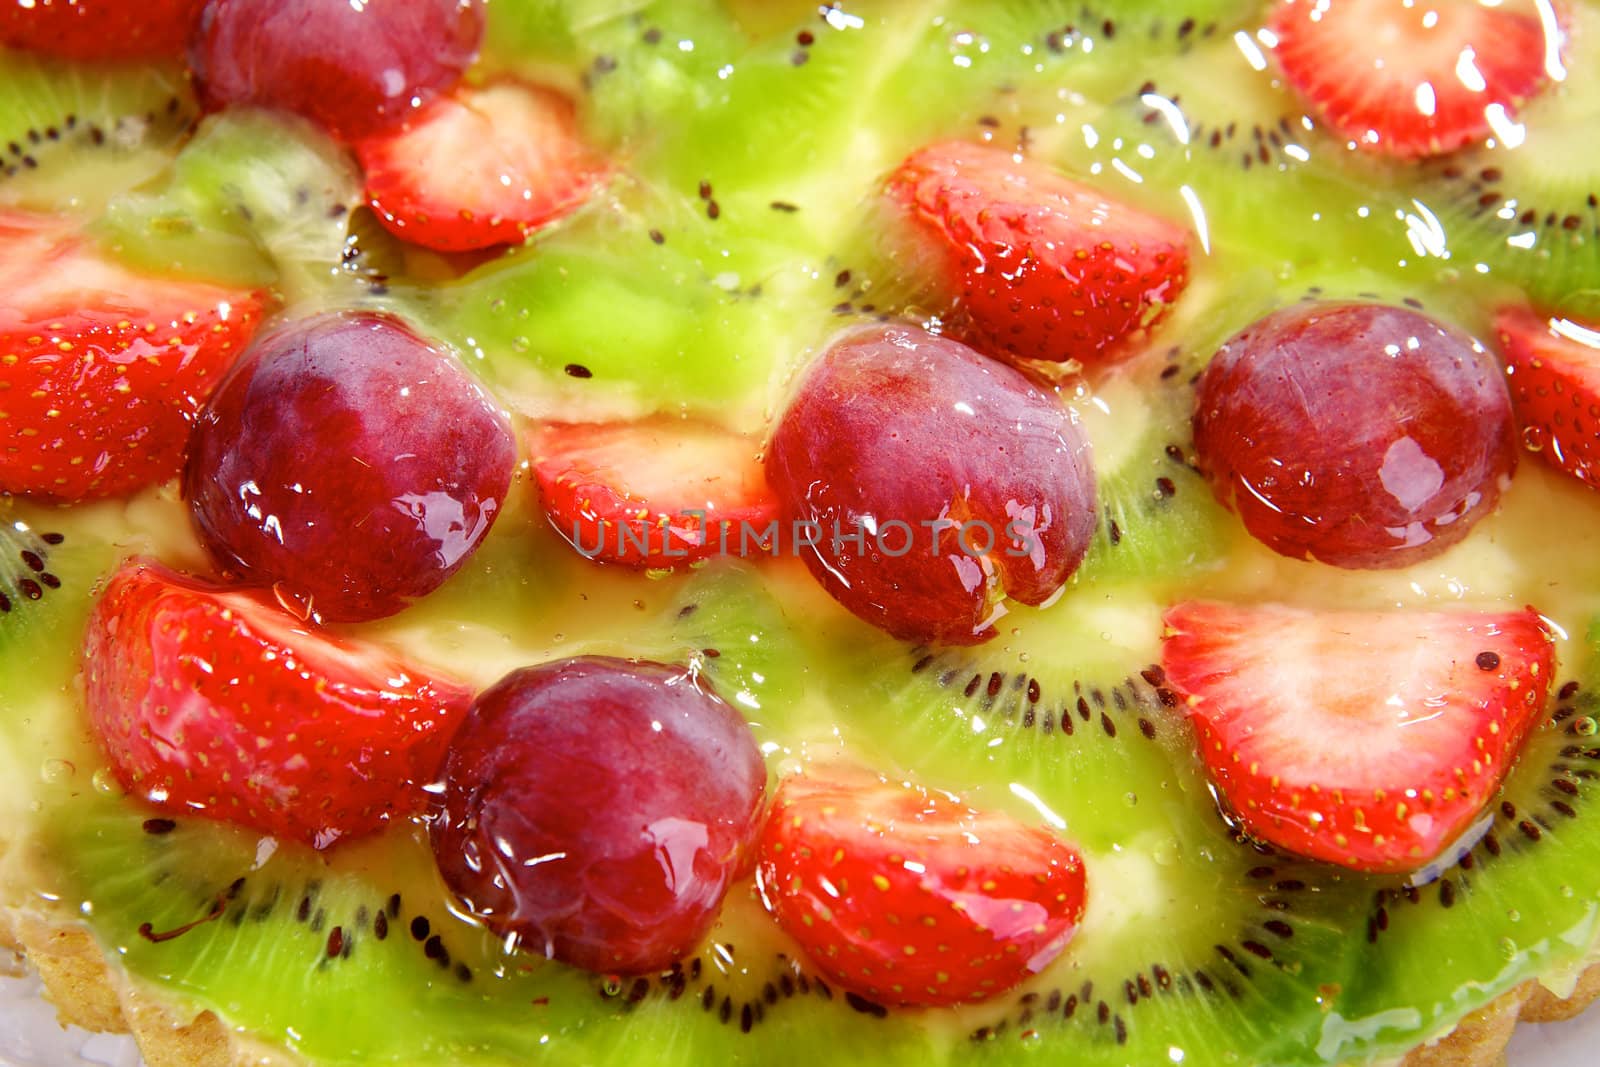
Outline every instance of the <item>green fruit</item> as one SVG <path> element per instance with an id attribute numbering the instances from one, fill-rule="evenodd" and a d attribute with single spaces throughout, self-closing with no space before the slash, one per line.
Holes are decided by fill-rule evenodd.
<path id="1" fill-rule="evenodd" d="M 181 72 L 165 67 L 130 67 L 95 73 L 71 64 L 0 50 L 0 179 L 0 205 L 43 211 L 99 212 L 109 198 L 148 181 L 165 167 L 174 149 L 196 121 L 197 105 Z"/>
<path id="2" fill-rule="evenodd" d="M 1600 320 L 1600 165 L 1593 152 L 1572 150 L 1590 136 L 1600 120 L 1600 87 L 1582 75 L 1600 61 L 1600 11 L 1581 4 L 1562 14 L 1572 22 L 1563 59 L 1570 74 L 1562 84 L 1552 85 L 1518 112 L 1513 136 L 1521 139 L 1444 158 L 1424 172 L 1431 186 L 1415 191 L 1420 203 L 1428 205 L 1440 221 L 1452 261 L 1461 272 L 1479 274 L 1514 285 L 1539 307 L 1592 321 Z"/>
<path id="3" fill-rule="evenodd" d="M 251 287 L 274 288 L 290 300 L 314 297 L 331 303 L 351 300 L 362 281 L 346 267 L 347 232 L 350 212 L 360 201 L 361 183 L 351 161 L 338 146 L 301 120 L 261 112 L 239 111 L 208 118 L 158 181 L 113 199 L 97 229 L 104 245 L 134 266 Z"/>

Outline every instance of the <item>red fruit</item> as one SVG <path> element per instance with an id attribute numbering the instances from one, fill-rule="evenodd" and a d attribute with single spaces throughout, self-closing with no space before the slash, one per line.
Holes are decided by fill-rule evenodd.
<path id="1" fill-rule="evenodd" d="M 78 60 L 122 60 L 155 59 L 181 56 L 205 0 L 6 0 L 0 4 L 0 45 Z"/>
<path id="2" fill-rule="evenodd" d="M 501 84 L 478 90 L 463 90 L 429 105 L 400 130 L 361 142 L 356 148 L 366 173 L 369 201 L 385 227 L 408 241 L 445 252 L 478 250 L 518 242 L 581 205 L 605 179 L 605 165 L 579 138 L 572 101 L 554 91 L 515 84 Z"/>
<path id="3" fill-rule="evenodd" d="M 836 782 L 802 776 L 787 779 L 778 791 L 759 844 L 757 878 L 767 908 L 830 980 L 875 1000 L 904 1005 L 944 1005 L 985 1000 L 1002 993 L 1047 967 L 1067 945 L 1083 915 L 1086 891 L 1084 866 L 1076 851 L 1053 834 L 998 813 L 976 811 L 947 795 L 875 780 Z"/>
<path id="4" fill-rule="evenodd" d="M 219 569 L 298 600 L 318 621 L 362 621 L 392 614 L 438 588 L 478 550 L 504 507 L 516 462 L 516 437 L 508 417 L 453 355 L 421 337 L 398 318 L 372 311 L 330 312 L 285 324 L 261 337 L 233 367 L 213 395 L 196 425 L 183 486 L 196 531 Z"/>
<path id="5" fill-rule="evenodd" d="M 0 391 L 0 491 L 67 501 L 127 494 L 177 474 L 192 424 L 207 397 L 254 332 L 262 311 L 260 295 L 201 283 L 141 277 L 98 255 L 65 219 L 0 211 Z"/>
<path id="6" fill-rule="evenodd" d="M 289 110 L 316 120 L 337 136 L 356 140 L 397 126 L 434 97 L 453 88 L 477 54 L 484 28 L 483 0 L 208 0 L 188 54 L 202 97 L 210 106 L 253 105 Z"/>
<path id="7" fill-rule="evenodd" d="M 633 423 L 589 424 L 548 423 L 534 432 L 529 446 L 545 512 L 554 528 L 587 557 L 637 566 L 670 567 L 716 555 L 760 554 L 777 550 L 774 537 L 761 537 L 778 518 L 778 506 L 758 461 L 760 443 L 712 425 L 665 418 Z"/>
<path id="8" fill-rule="evenodd" d="M 1516 612 L 1319 613 L 1281 606 L 1241 607 L 1188 601 L 1167 611 L 1162 665 L 1197 731 L 1200 753 L 1223 800 L 1249 835 L 1285 850 L 1361 871 L 1396 873 L 1421 869 L 1467 830 L 1500 785 L 1541 714 L 1553 667 L 1552 639 L 1533 609 Z"/>
<path id="9" fill-rule="evenodd" d="M 113 576 L 91 615 L 84 646 L 85 694 L 90 721 L 122 785 L 164 810 L 216 819 L 323 848 L 422 809 L 422 786 L 437 777 L 448 742 L 473 697 L 467 688 L 412 668 L 378 646 L 338 639 L 309 628 L 265 595 L 227 590 L 177 575 L 158 564 L 134 560 Z"/>
<path id="10" fill-rule="evenodd" d="M 888 181 L 888 196 L 910 216 L 913 233 L 930 247 L 948 274 L 951 294 L 956 296 L 956 326 L 973 345 L 989 353 L 1029 359 L 1104 364 L 1128 355 L 1187 285 L 1188 233 L 1181 227 L 1114 200 L 1095 189 L 1073 182 L 1044 164 L 1019 159 L 1000 149 L 961 142 L 946 142 L 924 147 L 905 160 Z"/>
<path id="11" fill-rule="evenodd" d="M 433 850 L 445 881 L 474 915 L 507 944 L 605 974 L 658 974 L 699 946 L 715 921 L 728 887 L 748 856 L 759 827 L 767 774 L 760 751 L 745 719 L 681 667 L 586 656 L 515 671 L 479 696 L 450 749 L 438 817 L 431 822 Z"/>
<path id="12" fill-rule="evenodd" d="M 992 638 L 1010 600 L 1038 606 L 1057 594 L 1083 560 L 1094 531 L 1096 489 L 1088 444 L 1068 407 L 1019 372 L 955 341 L 909 326 L 876 326 L 853 331 L 834 343 L 808 371 L 773 436 L 766 460 L 767 476 L 782 505 L 793 547 L 828 593 L 859 617 L 905 641 L 972 645 Z"/>
<path id="13" fill-rule="evenodd" d="M 1493 134 L 1493 127 L 1538 90 L 1545 79 L 1546 34 L 1530 3 L 1525 11 L 1466 0 L 1442 3 L 1414 3 L 1410 0 L 1282 0 L 1269 23 L 1277 37 L 1276 54 L 1290 83 L 1335 131 L 1362 149 L 1406 159 L 1447 153 Z"/>
<path id="14" fill-rule="evenodd" d="M 1271 314 L 1227 340 L 1200 378 L 1194 421 L 1197 456 L 1219 500 L 1237 512 L 1252 535 L 1280 554 L 1350 568 L 1402 567 L 1435 556 L 1468 535 L 1478 520 L 1491 512 L 1514 472 L 1518 455 L 1509 395 L 1494 359 L 1470 337 L 1409 309 L 1370 304 L 1302 303 Z"/>
<path id="15" fill-rule="evenodd" d="M 1509 380 L 1513 408 L 1529 444 L 1536 444 L 1547 462 L 1594 488 L 1600 488 L 1600 325 L 1586 325 L 1563 319 L 1545 319 L 1523 308 L 1507 308 L 1497 316 L 1496 326 Z"/>

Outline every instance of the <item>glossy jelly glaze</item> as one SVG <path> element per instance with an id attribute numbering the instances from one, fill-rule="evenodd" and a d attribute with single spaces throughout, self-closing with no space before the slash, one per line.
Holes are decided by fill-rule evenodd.
<path id="1" fill-rule="evenodd" d="M 483 692 L 512 671 L 578 656 L 637 657 L 681 666 L 745 718 L 773 779 L 850 762 L 1065 837 L 1081 857 L 1088 895 L 1070 945 L 1016 990 L 971 1007 L 906 1010 L 834 988 L 769 918 L 749 864 L 741 865 L 706 943 L 681 965 L 620 980 L 543 962 L 462 915 L 435 866 L 425 826 L 408 821 L 324 854 L 201 819 L 168 819 L 126 796 L 83 729 L 78 650 L 97 581 L 128 553 L 206 574 L 213 566 L 174 483 L 123 500 L 58 509 L 8 501 L 8 520 L 60 538 L 25 542 L 61 585 L 0 629 L 0 810 L 8 824 L 0 901 L 58 919 L 83 920 L 132 976 L 312 1062 L 747 1062 L 978 1063 L 1047 1054 L 1069 1063 L 1343 1063 L 1395 1057 L 1532 977 L 1562 989 L 1593 954 L 1600 902 L 1590 805 L 1589 623 L 1600 610 L 1600 544 L 1593 493 L 1524 453 L 1507 487 L 1502 448 L 1481 481 L 1501 494 L 1456 544 L 1399 568 L 1349 571 L 1272 552 L 1209 502 L 1186 424 L 1195 376 L 1223 343 L 1263 315 L 1312 297 L 1405 303 L 1491 345 L 1493 309 L 1523 302 L 1521 268 L 1479 253 L 1480 220 L 1440 165 L 1391 165 L 1332 138 L 1278 80 L 1260 11 L 1180 20 L 1077 20 L 1077 5 L 737 5 L 742 23 L 691 2 L 584 18 L 539 3 L 491 3 L 479 71 L 486 77 L 543 75 L 577 94 L 580 129 L 620 163 L 619 176 L 582 212 L 508 255 L 460 262 L 365 240 L 383 279 L 319 262 L 287 317 L 353 305 L 399 315 L 458 354 L 517 421 L 696 417 L 764 441 L 808 391 L 813 362 L 837 336 L 889 314 L 936 328 L 953 309 L 927 285 L 941 267 L 896 230 L 879 197 L 883 180 L 918 146 L 949 137 L 1017 149 L 1189 232 L 1188 286 L 1120 367 L 1099 374 L 1050 373 L 1078 426 L 1056 418 L 1039 447 L 1091 463 L 1102 508 L 1113 491 L 1154 526 L 1172 509 L 1192 516 L 1206 550 L 1160 554 L 1154 571 L 1133 572 L 1118 553 L 1142 534 L 1097 523 L 1082 565 L 1017 598 L 976 649 L 889 639 L 831 598 L 792 551 L 713 560 L 668 574 L 587 562 L 545 519 L 530 471 L 518 466 L 482 545 L 442 585 L 384 619 L 336 627 Z M 1536 606 L 1554 634 L 1558 697 L 1470 852 L 1471 864 L 1408 880 L 1304 863 L 1241 845 L 1223 819 L 1161 672 L 1162 612 L 1197 597 L 1362 611 Z M 1552 101 L 1597 68 L 1593 7 L 1574 4 L 1572 44 Z M 92 212 L 109 199 L 138 220 L 126 189 L 87 193 L 18 184 L 27 204 Z M 957 434 L 909 442 L 888 475 L 957 466 Z M 191 255 L 160 228 L 134 231 L 141 263 Z M 1090 494 L 1076 476 L 1057 488 L 1070 521 Z M 1551 152 L 1530 105 L 1526 152 Z M 1089 534 L 1074 525 L 1060 556 L 1075 558 Z M 228 175 L 254 173 L 249 154 L 217 164 Z M 1552 239 L 1535 217 L 1523 245 Z M 318 548 L 367 554 L 360 540 Z"/>

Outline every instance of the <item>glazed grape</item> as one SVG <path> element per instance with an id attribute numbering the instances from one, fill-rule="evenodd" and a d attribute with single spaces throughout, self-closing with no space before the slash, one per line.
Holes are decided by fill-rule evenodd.
<path id="1" fill-rule="evenodd" d="M 446 883 L 493 932 L 527 950 L 597 972 L 626 975 L 661 971 L 694 949 L 705 935 L 758 830 L 767 773 L 752 734 L 741 716 L 679 668 L 591 656 L 516 671 L 478 697 L 446 760 L 441 812 L 432 821 L 433 850 Z"/>
<path id="2" fill-rule="evenodd" d="M 220 567 L 250 581 L 274 585 L 326 621 L 370 619 L 393 613 L 439 586 L 479 545 L 505 503 L 517 452 L 509 419 L 454 359 L 390 316 L 367 313 L 335 313 L 291 324 L 256 342 L 219 385 L 197 425 L 185 474 L 185 494 L 201 540 Z"/>
<path id="3" fill-rule="evenodd" d="M 291 110 L 316 120 L 340 137 L 356 139 L 399 124 L 414 110 L 454 85 L 476 56 L 485 26 L 481 0 L 409 0 L 357 3 L 346 0 L 209 0 L 190 48 L 190 62 L 205 100 L 212 107 L 247 104 Z"/>
<path id="4" fill-rule="evenodd" d="M 795 546 L 826 590 L 856 615 L 907 641 L 973 644 L 992 637 L 1006 597 L 1038 605 L 1057 593 L 1082 560 L 1094 530 L 1095 489 L 1088 446 L 1071 411 L 1020 373 L 954 341 L 905 325 L 860 329 L 835 343 L 810 370 L 775 432 L 767 463 L 768 477 L 797 533 Z M 803 547 L 814 530 L 816 545 Z"/>
<path id="5" fill-rule="evenodd" d="M 1196 452 L 1218 498 L 1238 513 L 1250 533 L 1278 553 L 1348 568 L 1399 568 L 1431 557 L 1463 539 L 1477 521 L 1492 510 L 1515 469 L 1517 451 L 1508 392 L 1496 362 L 1478 343 L 1414 310 L 1377 305 L 1315 303 L 1281 310 L 1253 324 L 1224 344 L 1201 378 L 1194 422 Z"/>

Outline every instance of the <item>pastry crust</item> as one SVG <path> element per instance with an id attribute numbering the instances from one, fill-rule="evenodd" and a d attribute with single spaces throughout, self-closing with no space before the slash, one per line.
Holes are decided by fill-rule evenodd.
<path id="1" fill-rule="evenodd" d="M 0 913 L 0 945 L 11 945 L 23 952 L 40 975 L 48 997 L 62 1022 L 98 1032 L 133 1034 L 149 1067 L 293 1067 L 301 1061 L 288 1052 L 255 1046 L 227 1029 L 211 1011 L 188 1011 L 144 991 L 112 970 L 98 944 L 83 928 L 54 924 L 18 912 Z M 1413 1049 L 1400 1063 L 1400 1067 L 1493 1067 L 1504 1062 L 1505 1049 L 1519 1023 L 1540 1023 L 1574 1018 L 1600 997 L 1600 963 L 1583 972 L 1569 998 L 1559 998 L 1536 982 L 1526 983 L 1463 1020 L 1454 1030 L 1436 1042 Z"/>

